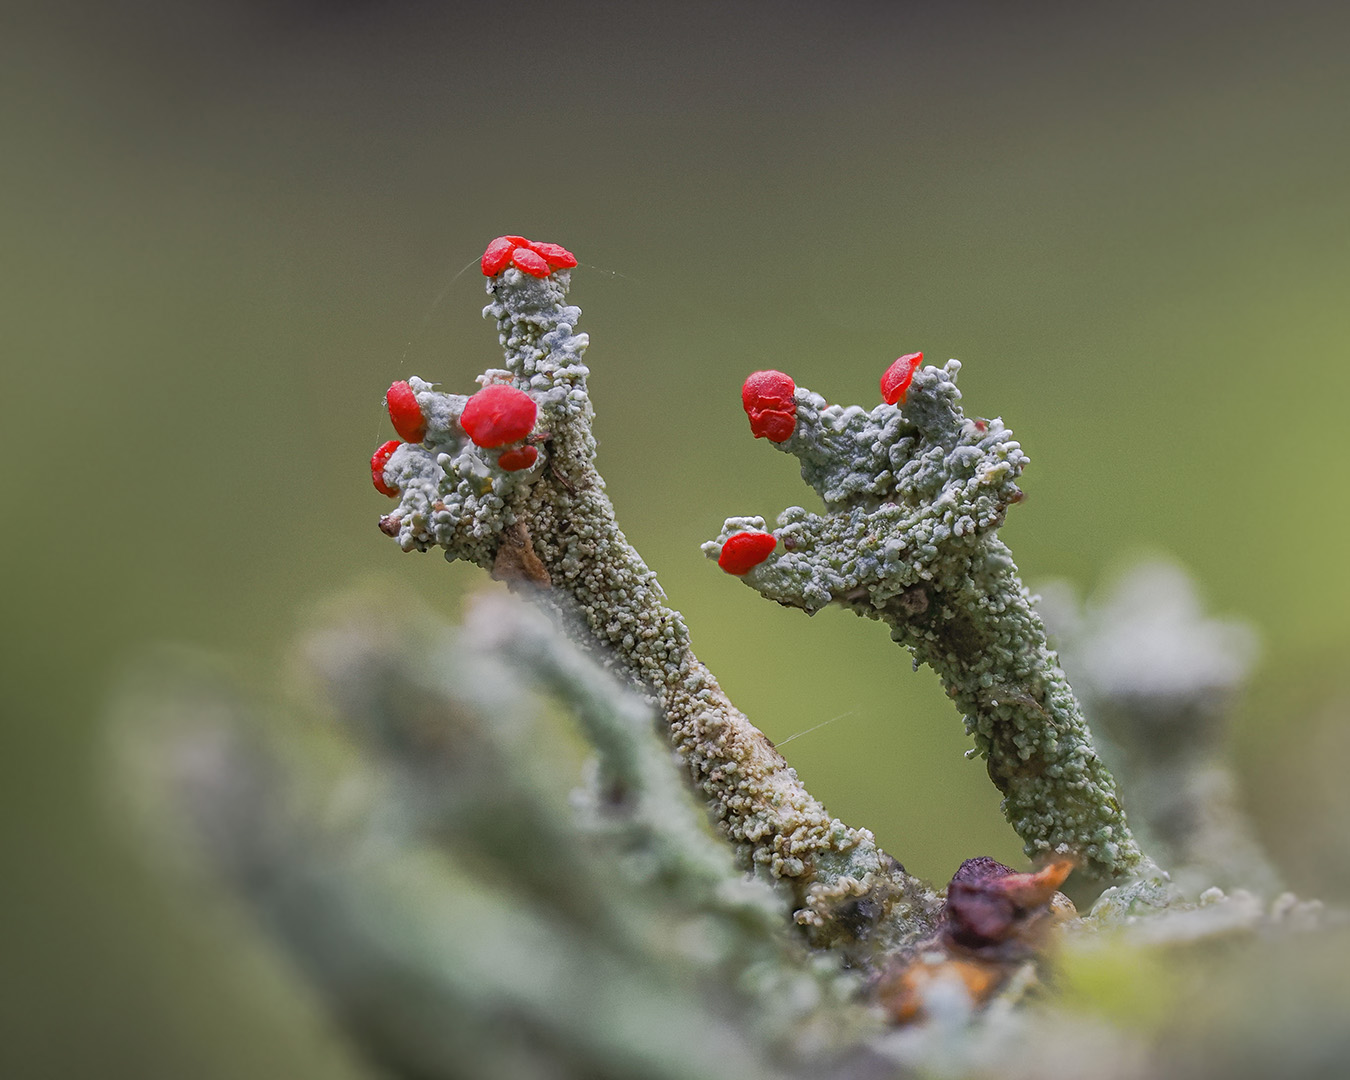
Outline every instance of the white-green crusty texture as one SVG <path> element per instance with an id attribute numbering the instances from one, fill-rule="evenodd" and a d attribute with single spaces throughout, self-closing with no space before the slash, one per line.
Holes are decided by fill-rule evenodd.
<path id="1" fill-rule="evenodd" d="M 1241 786 L 1229 762 L 1228 743 L 1232 704 L 1258 652 L 1256 635 L 1248 624 L 1207 614 L 1190 575 L 1177 564 L 1150 559 L 1139 563 L 1082 602 L 1065 582 L 1040 587 L 1037 605 L 1099 735 L 1107 741 L 1107 754 L 1128 797 L 1134 830 L 1168 869 L 1178 893 L 1190 899 L 1210 887 L 1245 889 L 1270 898 L 1282 890 L 1279 872 L 1266 855 L 1242 806 Z"/>
<path id="2" fill-rule="evenodd" d="M 565 303 L 570 274 L 561 270 L 539 280 L 511 267 L 487 283 L 492 300 L 483 312 L 497 321 L 507 369 L 486 371 L 480 382 L 511 384 L 529 393 L 540 407 L 533 437 L 541 453 L 531 469 L 509 473 L 496 466 L 499 450 L 483 450 L 469 441 L 457 423 L 467 397 L 439 392 L 422 380 L 409 379 L 428 424 L 424 443 L 399 447 L 384 470 L 385 482 L 400 489 L 398 506 L 380 524 L 406 550 L 442 547 L 448 558 L 470 561 L 531 594 L 556 615 L 571 637 L 650 696 L 663 714 L 676 750 L 721 828 L 747 864 L 791 887 L 796 919 L 814 943 L 871 953 L 911 941 L 930 931 L 940 903 L 932 890 L 877 847 L 872 832 L 844 825 L 809 794 L 772 744 L 732 705 L 709 670 L 694 657 L 683 617 L 670 608 L 655 576 L 621 533 L 597 470 L 583 355 L 588 336 L 574 331 L 581 311 Z"/>
<path id="3" fill-rule="evenodd" d="M 1115 877 L 1140 867 L 1141 853 L 1125 822 L 1112 778 L 1095 751 L 1077 702 L 1057 662 L 1009 551 L 995 535 L 1009 505 L 1022 497 L 1015 483 L 1028 459 L 1001 421 L 966 418 L 955 383 L 959 362 L 916 370 L 903 406 L 840 407 L 801 387 L 795 391 L 796 427 L 778 448 L 799 458 L 803 477 L 825 501 L 823 515 L 792 506 L 779 515 L 775 553 L 744 575 L 744 581 L 767 598 L 812 613 L 833 602 L 891 625 L 893 639 L 938 671 L 994 781 L 1004 795 L 1003 810 L 1031 854 L 1052 851 L 1073 854 L 1090 873 Z M 763 518 L 728 518 L 718 539 L 703 547 L 715 559 L 728 536 L 744 530 L 767 531 Z"/>

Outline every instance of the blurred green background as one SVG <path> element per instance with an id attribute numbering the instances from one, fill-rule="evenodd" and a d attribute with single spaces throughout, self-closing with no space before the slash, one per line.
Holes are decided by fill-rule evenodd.
<path id="1" fill-rule="evenodd" d="M 1027 494 L 1004 530 L 1030 583 L 1062 575 L 1086 589 L 1138 552 L 1169 552 L 1193 569 L 1214 608 L 1255 621 L 1266 655 L 1237 725 L 1238 757 L 1261 827 L 1296 886 L 1331 897 L 1347 892 L 1350 596 L 1345 403 L 1350 393 L 1350 19 L 1338 5 L 693 4 L 671 7 L 206 1 L 88 7 L 21 4 L 0 17 L 1 433 L 3 691 L 0 1071 L 7 1076 L 356 1076 L 288 972 L 245 932 L 243 920 L 196 895 L 186 904 L 137 858 L 109 797 L 101 713 L 120 666 L 151 640 L 189 641 L 228 654 L 263 691 L 273 687 L 306 610 L 336 589 L 383 577 L 394 600 L 411 588 L 452 616 L 483 575 L 433 556 L 403 555 L 374 528 L 387 503 L 370 488 L 366 460 L 388 432 L 381 394 L 392 379 L 417 374 L 462 391 L 499 356 L 475 261 L 488 239 L 507 231 L 566 244 L 580 257 L 571 296 L 585 311 L 602 468 L 622 523 L 691 624 L 695 646 L 743 709 L 778 741 L 838 716 L 785 749 L 813 792 L 920 873 L 944 880 L 965 856 L 1019 857 L 980 764 L 964 762 L 961 726 L 929 671 L 915 674 L 881 628 L 833 611 L 811 620 L 761 602 L 698 553 L 729 513 L 774 513 L 809 496 L 790 462 L 749 437 L 737 393 L 747 371 L 773 365 L 837 402 L 875 402 L 879 372 L 902 351 L 962 359 L 967 408 L 1007 419 L 1031 455 Z"/>

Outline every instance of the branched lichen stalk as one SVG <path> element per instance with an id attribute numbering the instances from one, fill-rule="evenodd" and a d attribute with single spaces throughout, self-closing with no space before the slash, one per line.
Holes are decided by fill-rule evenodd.
<path id="1" fill-rule="evenodd" d="M 447 558 L 471 561 L 530 595 L 554 614 L 571 636 L 653 699 L 668 726 L 673 744 L 715 817 L 747 863 L 792 886 L 799 921 L 818 943 L 897 943 L 927 931 L 937 904 L 931 891 L 878 848 L 871 832 L 846 826 L 809 794 L 772 744 L 732 705 L 711 673 L 693 654 L 683 617 L 669 607 L 655 576 L 622 534 L 594 463 L 596 450 L 583 356 L 589 338 L 575 330 L 581 311 L 565 302 L 574 260 L 562 249 L 507 237 L 488 248 L 483 267 L 491 300 L 483 313 L 496 320 L 507 366 L 479 377 L 485 387 L 511 387 L 515 393 L 494 391 L 502 406 L 487 422 L 471 398 L 438 392 L 421 379 L 408 380 L 420 414 L 409 421 L 421 439 L 394 447 L 373 462 L 376 484 L 397 493 L 399 504 L 380 524 L 406 550 L 443 547 Z M 528 258 L 529 251 L 542 251 L 549 262 Z"/>
<path id="2" fill-rule="evenodd" d="M 1001 421 L 966 418 L 955 382 L 960 363 L 916 369 L 921 353 L 896 361 L 903 369 L 894 401 L 871 409 L 833 405 L 778 372 L 758 372 L 746 382 L 745 403 L 754 431 L 801 460 L 803 477 L 825 501 L 822 515 L 795 506 L 783 511 L 772 534 L 762 518 L 731 518 L 704 551 L 769 599 L 814 613 L 832 602 L 889 624 L 893 639 L 938 673 L 1004 798 L 1002 809 L 1032 855 L 1050 851 L 1073 855 L 1091 873 L 1116 877 L 1138 868 L 1143 856 L 1125 821 L 1112 778 L 1094 749 L 1086 723 L 1008 550 L 996 535 L 1009 505 L 1022 497 L 1015 483 L 1028 459 Z"/>

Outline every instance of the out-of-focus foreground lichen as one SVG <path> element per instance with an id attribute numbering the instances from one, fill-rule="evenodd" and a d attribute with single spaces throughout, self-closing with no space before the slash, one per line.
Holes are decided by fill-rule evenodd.
<path id="1" fill-rule="evenodd" d="M 158 794 L 147 816 L 173 845 L 203 845 L 211 863 L 263 918 L 368 1055 L 396 1075 L 621 1077 L 784 1076 L 787 1061 L 834 1062 L 880 1021 L 855 1005 L 860 980 L 807 949 L 787 916 L 785 897 L 736 865 L 732 849 L 716 837 L 655 734 L 651 710 L 518 605 L 495 598 L 482 601 L 463 628 L 453 631 L 410 603 L 394 615 L 371 602 L 351 603 L 303 642 L 299 665 L 309 689 L 304 717 L 268 715 L 202 664 L 162 657 L 132 681 L 119 706 L 134 789 Z M 583 771 L 578 768 L 577 736 L 595 755 Z"/>
<path id="2" fill-rule="evenodd" d="M 155 654 L 127 678 L 115 708 L 124 787 L 141 807 L 142 834 L 227 883 L 289 957 L 347 1038 L 383 1077 L 460 1080 L 488 1077 L 638 1080 L 894 1080 L 927 1073 L 1003 1080 L 1060 1073 L 1104 1080 L 1272 1075 L 1248 1066 L 1273 1063 L 1279 1033 L 1248 1019 L 1248 1008 L 1297 1009 L 1301 1042 L 1280 1075 L 1313 1077 L 1343 1032 L 1344 986 L 1327 972 L 1314 989 L 1292 982 L 1309 945 L 1349 957 L 1345 935 L 1319 906 L 1237 890 L 1154 908 L 1108 893 L 1089 918 L 1078 920 L 1053 891 L 1064 870 L 1019 874 L 980 858 L 960 868 L 934 934 L 879 965 L 842 965 L 839 950 L 811 947 L 793 921 L 786 891 L 745 872 L 686 787 L 648 704 L 616 683 L 536 614 L 496 596 L 478 602 L 462 629 L 444 626 L 412 600 L 382 593 L 338 602 L 297 651 L 302 685 L 276 707 L 247 696 L 215 664 L 184 652 Z"/>
<path id="3" fill-rule="evenodd" d="M 876 409 L 830 406 L 777 371 L 751 375 L 742 395 L 755 432 L 797 456 L 825 511 L 787 510 L 772 533 L 761 519 L 732 518 L 705 551 L 768 598 L 813 612 L 832 602 L 888 623 L 895 639 L 942 676 L 1036 865 L 1018 871 L 972 852 L 941 891 L 913 877 L 863 829 L 832 817 L 693 655 L 685 623 L 619 529 L 596 467 L 580 311 L 565 302 L 573 256 L 560 246 L 501 236 L 482 258 L 506 367 L 485 371 L 473 396 L 442 392 L 421 378 L 395 382 L 385 400 L 398 434 L 370 462 L 376 489 L 398 501 L 379 526 L 406 551 L 436 548 L 489 570 L 545 613 L 496 597 L 479 600 L 461 629 L 447 628 L 414 600 L 348 602 L 305 640 L 297 665 L 308 689 L 270 711 L 194 660 L 161 657 L 123 690 L 117 712 L 127 779 L 164 847 L 198 852 L 259 916 L 362 1052 L 385 1075 L 413 1078 L 823 1078 L 879 1080 L 922 1074 L 1008 1079 L 1053 1074 L 1131 1080 L 1158 1075 L 1241 1076 L 1265 1034 L 1245 1022 L 1244 999 L 1218 1006 L 1207 979 L 1260 981 L 1267 947 L 1294 949 L 1307 931 L 1345 951 L 1340 918 L 1284 892 L 1229 797 L 1220 822 L 1204 810 L 1233 783 L 1223 760 L 1222 714 L 1241 671 L 1242 635 L 1173 605 L 1183 590 L 1130 587 L 1084 617 L 1051 605 L 1071 669 L 1084 675 L 1087 707 L 1110 721 L 1125 790 L 1175 882 L 1141 853 L 1081 710 L 998 531 L 1027 458 L 1000 421 L 966 418 L 954 383 L 959 364 L 922 368 L 913 353 L 888 369 Z M 1083 917 L 1058 889 L 1076 867 L 1115 879 Z M 1342 1029 L 1337 1010 L 1311 1010 L 1314 1052 L 1288 1061 L 1317 1063 Z M 1169 639 L 1170 678 L 1139 662 L 1159 635 Z M 1230 1039 L 1222 1054 L 1204 1054 L 1209 1037 Z"/>

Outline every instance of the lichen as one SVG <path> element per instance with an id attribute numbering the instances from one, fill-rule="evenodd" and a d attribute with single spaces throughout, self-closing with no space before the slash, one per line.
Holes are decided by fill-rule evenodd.
<path id="1" fill-rule="evenodd" d="M 491 243 L 482 262 L 508 365 L 479 377 L 490 390 L 466 399 L 417 378 L 392 384 L 385 400 L 397 433 L 370 461 L 375 489 L 399 502 L 380 527 L 406 550 L 437 548 L 485 568 L 555 616 L 553 623 L 500 595 L 476 600 L 461 631 L 443 625 L 414 599 L 381 591 L 309 636 L 295 665 L 312 691 L 268 708 L 249 701 L 213 663 L 157 654 L 121 693 L 113 712 L 125 794 L 133 796 L 154 854 L 196 848 L 285 948 L 345 1036 L 381 1074 L 427 1077 L 867 1078 L 1086 1075 L 1122 1080 L 1164 1075 L 1322 1075 L 1343 1053 L 1345 914 L 1285 893 L 1272 900 L 1248 889 L 1265 862 L 1241 857 L 1194 810 L 1233 815 L 1202 780 L 1218 766 L 1221 707 L 1241 679 L 1246 634 L 1202 616 L 1183 578 L 1157 573 L 1088 611 L 1068 640 L 1094 717 L 1119 712 L 1160 797 L 1135 802 L 1170 857 L 1209 886 L 1183 894 L 1142 857 L 1010 556 L 996 535 L 1027 459 L 1001 422 L 965 418 L 955 386 L 958 364 L 919 370 L 922 354 L 903 355 L 882 377 L 883 407 L 833 408 L 780 372 L 755 372 L 742 395 L 753 431 L 799 457 L 825 511 L 786 510 L 774 534 L 757 518 L 733 518 L 707 553 L 769 597 L 813 612 L 833 602 L 889 623 L 896 639 L 942 674 L 1031 851 L 1064 851 L 1027 873 L 982 857 L 964 860 L 939 899 L 876 846 L 871 834 L 832 818 L 693 656 L 686 627 L 617 526 L 596 467 L 579 311 L 565 304 L 571 253 L 506 235 Z M 1083 919 L 1057 888 L 1081 862 L 1117 878 Z"/>
<path id="2" fill-rule="evenodd" d="M 1206 614 L 1191 579 L 1179 566 L 1148 560 L 1129 569 L 1111 587 L 1098 590 L 1083 606 L 1067 585 L 1043 586 L 1038 604 L 1083 704 L 1105 742 L 1102 748 L 1128 797 L 1134 828 L 1168 870 L 1180 896 L 1193 897 L 1209 887 L 1244 888 L 1270 898 L 1281 891 L 1280 875 L 1263 851 L 1243 807 L 1238 780 L 1227 759 L 1231 708 L 1258 651 L 1255 632 L 1243 623 Z"/>
<path id="3" fill-rule="evenodd" d="M 656 578 L 621 532 L 594 461 L 596 451 L 584 354 L 589 338 L 576 330 L 581 310 L 565 303 L 571 273 L 559 268 L 540 278 L 509 266 L 487 279 L 491 301 L 483 311 L 497 322 L 506 368 L 485 371 L 479 382 L 510 384 L 530 395 L 539 406 L 535 430 L 527 439 L 541 451 L 532 468 L 511 472 L 496 465 L 497 451 L 476 446 L 458 425 L 467 397 L 438 391 L 421 379 L 409 379 L 427 421 L 424 442 L 396 449 L 383 477 L 400 491 L 398 506 L 380 524 L 406 551 L 442 547 L 448 559 L 473 562 L 531 596 L 558 618 L 571 637 L 654 701 L 668 728 L 671 741 L 718 823 L 746 864 L 791 888 L 799 923 L 813 942 L 850 948 L 865 941 L 869 950 L 913 939 L 929 930 L 938 905 L 933 891 L 878 847 L 871 831 L 844 825 L 807 792 L 779 752 L 728 699 L 713 676 L 693 653 L 684 619 L 670 607 Z"/>
<path id="4" fill-rule="evenodd" d="M 304 678 L 280 707 L 255 703 L 213 662 L 178 649 L 155 655 L 130 676 L 115 705 L 125 791 L 133 793 L 154 852 L 208 865 L 253 911 L 379 1075 L 433 1077 L 754 1077 L 769 1080 L 824 1074 L 836 1056 L 883 1029 L 882 1019 L 856 1003 L 864 989 L 859 974 L 809 950 L 786 918 L 781 890 L 745 874 L 679 777 L 645 703 L 579 653 L 537 614 L 504 597 L 484 598 L 463 629 L 445 625 L 410 596 L 394 607 L 384 592 L 333 601 L 289 667 Z M 605 779 L 625 785 L 620 799 L 610 783 L 568 800 L 577 733 L 598 753 Z"/>
<path id="5" fill-rule="evenodd" d="M 918 369 L 899 404 L 866 409 L 827 404 L 823 397 L 799 386 L 795 392 L 796 422 L 790 436 L 774 445 L 799 459 L 803 478 L 825 502 L 823 514 L 792 506 L 779 515 L 775 532 L 783 548 L 744 574 L 743 581 L 769 599 L 813 613 L 832 603 L 889 624 L 892 638 L 937 671 L 965 719 L 966 728 L 1004 798 L 1003 811 L 1031 855 L 1052 852 L 1072 855 L 1091 873 L 1115 877 L 1143 867 L 1142 851 L 1128 829 L 1111 776 L 1096 752 L 1080 709 L 1057 661 L 1009 550 L 996 536 L 1009 506 L 1022 498 L 1016 482 L 1029 459 L 1001 421 L 966 418 L 956 384 L 959 362 Z M 703 551 L 715 559 L 729 537 L 741 531 L 767 529 L 763 518 L 732 517 Z"/>

